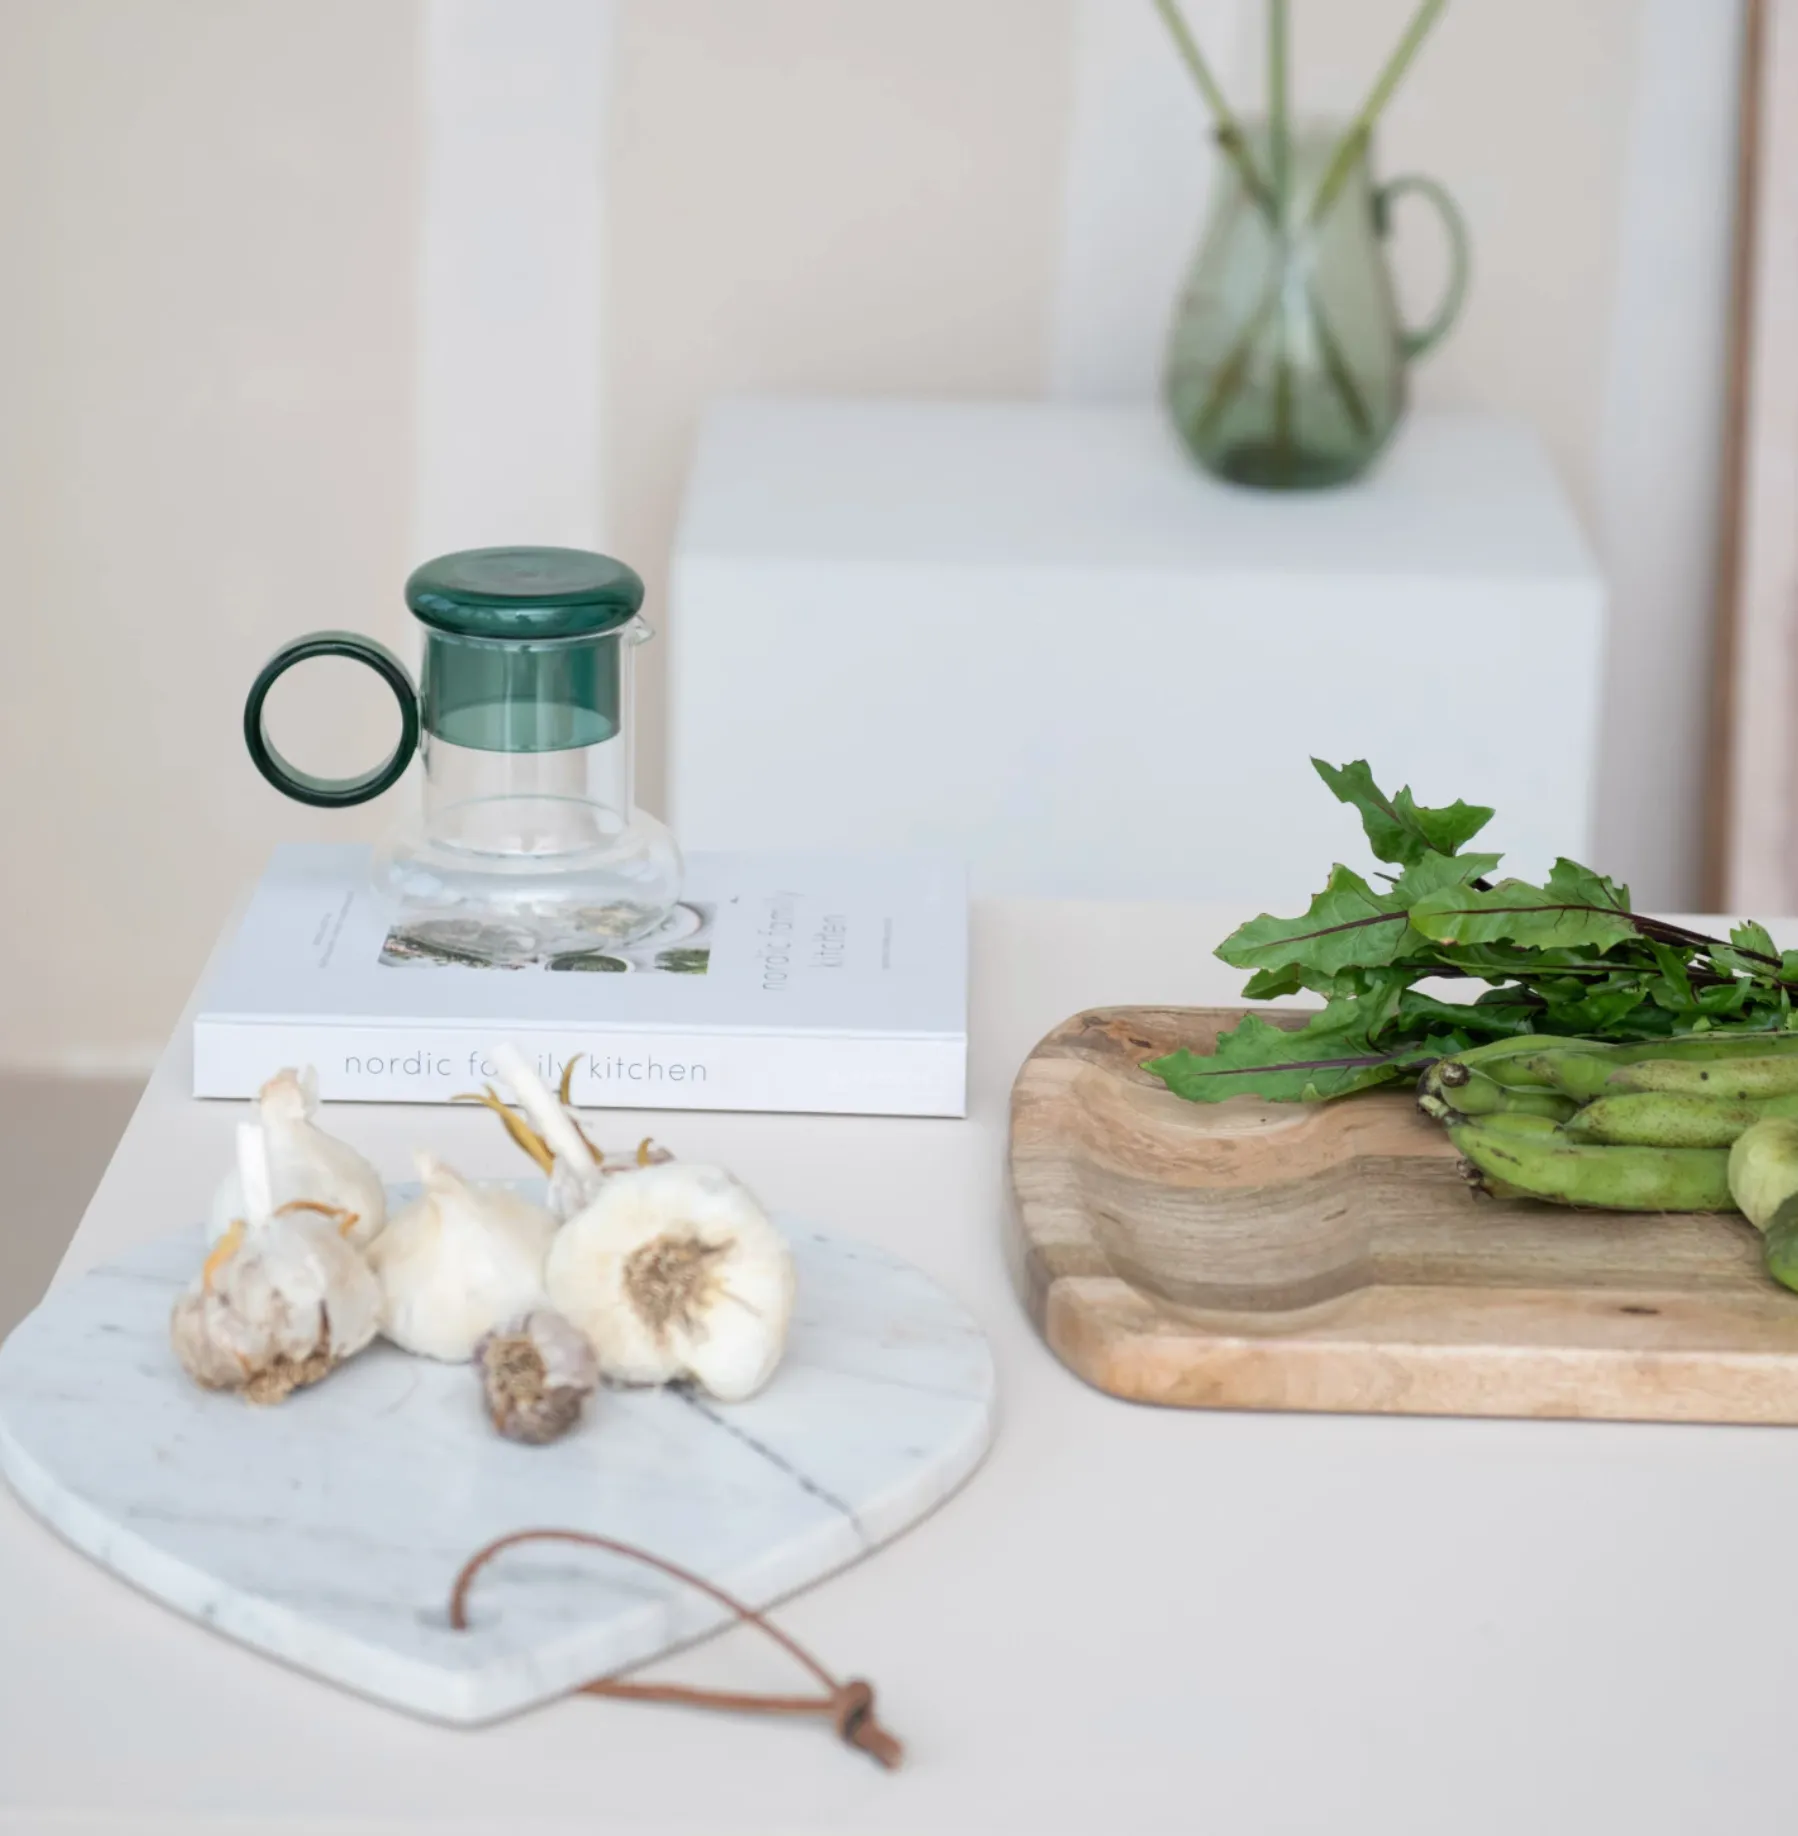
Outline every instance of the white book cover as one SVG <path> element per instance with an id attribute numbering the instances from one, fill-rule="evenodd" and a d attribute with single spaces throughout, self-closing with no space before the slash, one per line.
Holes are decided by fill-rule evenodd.
<path id="1" fill-rule="evenodd" d="M 314 1064 L 325 1099 L 441 1103 L 497 1077 L 493 1047 L 514 1041 L 553 1085 L 574 1060 L 573 1101 L 583 1107 L 719 1109 L 959 1116 L 965 1114 L 968 949 L 966 876 L 959 862 L 928 854 L 830 855 L 697 854 L 689 857 L 682 902 L 661 930 L 627 947 L 531 957 L 516 967 L 489 967 L 458 950 L 455 927 L 437 927 L 425 947 L 400 932 L 370 877 L 370 850 L 361 846 L 297 844 L 278 847 L 201 999 L 193 1030 L 195 1096 L 247 1098 L 283 1064 Z"/>

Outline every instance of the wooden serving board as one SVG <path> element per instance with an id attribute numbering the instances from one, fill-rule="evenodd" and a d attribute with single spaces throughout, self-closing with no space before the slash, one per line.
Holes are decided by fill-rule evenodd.
<path id="1" fill-rule="evenodd" d="M 1073 1016 L 1033 1050 L 1013 1087 L 1010 1148 L 1014 1275 L 1037 1327 L 1061 1361 L 1093 1385 L 1129 1400 L 1195 1407 L 1769 1423 L 1798 1423 L 1798 1299 L 1763 1273 L 1758 1236 L 1735 1215 L 1627 1215 L 1476 1198 L 1459 1178 L 1455 1151 L 1441 1127 L 1418 1113 L 1408 1086 L 1311 1106 L 1239 1098 L 1217 1105 L 1187 1104 L 1137 1066 L 1180 1045 L 1205 1051 L 1242 1010 L 1113 1008 Z"/>

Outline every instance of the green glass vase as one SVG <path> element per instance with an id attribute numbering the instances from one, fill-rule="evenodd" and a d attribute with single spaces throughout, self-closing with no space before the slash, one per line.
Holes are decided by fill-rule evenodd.
<path id="1" fill-rule="evenodd" d="M 1465 295 L 1470 260 L 1466 226 L 1450 197 L 1435 181 L 1413 174 L 1375 185 L 1366 140 L 1346 144 L 1343 126 L 1303 122 L 1287 134 L 1283 175 L 1266 124 L 1250 124 L 1234 158 L 1226 146 L 1210 217 L 1172 328 L 1164 377 L 1165 398 L 1180 437 L 1205 470 L 1234 483 L 1270 490 L 1308 490 L 1342 484 L 1364 472 L 1391 436 L 1405 409 L 1407 367 L 1447 335 Z M 1406 193 L 1421 195 L 1439 210 L 1451 247 L 1445 298 L 1421 327 L 1407 326 L 1399 312 L 1384 248 L 1395 202 Z"/>

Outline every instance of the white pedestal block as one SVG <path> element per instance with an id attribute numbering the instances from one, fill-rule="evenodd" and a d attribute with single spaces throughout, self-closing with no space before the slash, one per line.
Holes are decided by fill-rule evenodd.
<path id="1" fill-rule="evenodd" d="M 687 848 L 933 847 L 961 851 L 981 894 L 1240 899 L 1285 906 L 1319 886 L 1331 859 L 1366 860 L 1357 822 L 1314 777 L 1307 759 L 1367 757 L 1387 789 L 1408 781 L 1427 803 L 1462 797 L 1498 808 L 1489 838 L 1527 876 L 1588 845 L 1606 595 L 1601 577 L 1541 449 L 1525 429 L 1481 415 L 1416 416 L 1369 481 L 1328 494 L 1272 497 L 1220 485 L 1194 470 L 1152 406 L 745 400 L 714 409 L 701 441 L 677 543 L 671 601 L 669 816 Z"/>

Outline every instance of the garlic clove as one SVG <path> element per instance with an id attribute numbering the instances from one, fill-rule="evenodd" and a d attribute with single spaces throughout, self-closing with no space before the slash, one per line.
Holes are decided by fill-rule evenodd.
<path id="1" fill-rule="evenodd" d="M 471 1359 L 480 1340 L 503 1322 L 530 1310 L 543 1300 L 543 1263 L 557 1223 L 548 1211 L 502 1186 L 473 1184 L 434 1157 L 421 1152 L 416 1161 L 425 1192 L 396 1213 L 367 1253 L 384 1295 L 382 1332 L 405 1350 L 452 1363 Z"/>
<path id="2" fill-rule="evenodd" d="M 600 1371 L 587 1337 L 552 1308 L 538 1308 L 497 1328 L 482 1339 L 474 1352 L 489 1416 L 495 1429 L 507 1438 L 541 1445 L 562 1437 L 579 1423 L 586 1400 L 597 1386 Z"/>
<path id="3" fill-rule="evenodd" d="M 766 1385 L 784 1350 L 795 1293 L 791 1251 L 748 1189 L 722 1168 L 669 1163 L 613 1174 L 588 1207 L 562 1227 L 550 1249 L 544 1277 L 550 1301 L 591 1339 L 604 1376 L 623 1383 L 654 1384 L 689 1377 L 722 1401 L 742 1400 Z"/>
<path id="4" fill-rule="evenodd" d="M 257 1103 L 258 1121 L 267 1140 L 273 1209 L 296 1201 L 351 1215 L 348 1236 L 357 1247 L 366 1247 L 383 1228 L 386 1218 L 385 1186 L 376 1170 L 360 1153 L 315 1125 L 319 1106 L 315 1070 L 309 1066 L 300 1070 L 284 1069 L 262 1087 Z M 208 1226 L 209 1239 L 217 1241 L 235 1220 L 247 1215 L 239 1169 L 232 1168 L 214 1194 Z"/>
<path id="5" fill-rule="evenodd" d="M 313 1213 L 269 1215 L 266 1145 L 261 1128 L 248 1124 L 238 1130 L 242 1183 L 252 1202 L 248 1219 L 237 1222 L 215 1246 L 195 1284 L 177 1299 L 171 1315 L 171 1344 L 185 1371 L 204 1387 L 241 1391 L 251 1402 L 277 1403 L 294 1389 L 318 1381 L 373 1340 L 382 1314 L 381 1288 L 362 1257 L 330 1220 Z"/>

